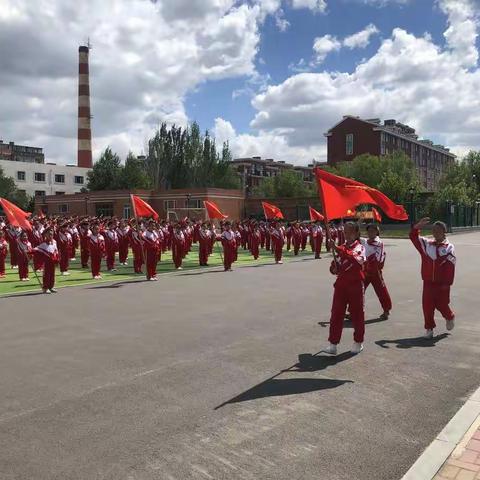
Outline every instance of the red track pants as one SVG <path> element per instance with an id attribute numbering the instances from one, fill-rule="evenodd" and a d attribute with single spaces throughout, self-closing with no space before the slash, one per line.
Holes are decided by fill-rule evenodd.
<path id="1" fill-rule="evenodd" d="M 18 265 L 18 269 L 19 279 L 21 280 L 29 277 L 29 259 L 23 255 L 19 255 L 17 259 Z"/>
<path id="2" fill-rule="evenodd" d="M 152 278 L 156 277 L 157 272 L 158 252 L 155 250 L 147 249 L 146 252 L 146 266 L 147 273 L 146 275 L 148 281 Z"/>
<path id="3" fill-rule="evenodd" d="M 87 268 L 90 255 L 88 248 L 89 247 L 82 247 L 81 245 L 80 249 L 81 257 L 81 262 L 82 268 Z"/>
<path id="4" fill-rule="evenodd" d="M 60 270 L 61 272 L 65 272 L 69 270 L 70 251 L 67 249 L 61 249 L 60 252 L 60 258 L 59 262 Z"/>
<path id="5" fill-rule="evenodd" d="M 94 277 L 100 275 L 100 271 L 101 265 L 102 256 L 100 255 L 92 255 L 91 258 L 91 266 L 92 276 Z"/>
<path id="6" fill-rule="evenodd" d="M 49 260 L 44 262 L 43 276 L 42 281 L 43 279 L 43 289 L 48 290 L 54 288 L 55 284 L 55 263 Z"/>
<path id="7" fill-rule="evenodd" d="M 5 256 L 0 256 L 0 275 L 5 275 Z"/>
<path id="8" fill-rule="evenodd" d="M 359 343 L 363 342 L 365 329 L 364 306 L 364 285 L 362 281 L 357 281 L 346 284 L 334 284 L 334 293 L 331 313 L 330 326 L 329 342 L 336 345 L 340 342 L 343 329 L 345 314 L 348 305 L 350 311 L 351 319 L 354 329 L 354 341 Z"/>
<path id="9" fill-rule="evenodd" d="M 454 319 L 454 312 L 451 310 L 449 305 L 450 301 L 450 286 L 446 285 L 424 282 L 423 287 L 423 292 L 422 301 L 425 324 L 425 329 L 432 329 L 436 327 L 434 319 L 435 308 L 439 311 L 446 320 L 450 320 Z"/>
<path id="10" fill-rule="evenodd" d="M 379 300 L 384 312 L 390 312 L 392 308 L 392 301 L 385 283 L 381 271 L 372 275 L 367 275 L 365 279 L 365 291 L 371 283 Z"/>

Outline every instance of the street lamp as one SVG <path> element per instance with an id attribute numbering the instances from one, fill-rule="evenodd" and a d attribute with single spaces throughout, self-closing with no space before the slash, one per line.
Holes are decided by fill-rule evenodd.
<path id="1" fill-rule="evenodd" d="M 189 219 L 189 214 L 190 202 L 191 194 L 189 193 L 186 194 L 187 202 L 187 219 Z"/>
<path id="2" fill-rule="evenodd" d="M 409 190 L 410 198 L 410 220 L 411 226 L 412 228 L 415 222 L 415 215 L 413 197 L 414 199 L 415 190 L 413 186 L 411 186 Z"/>

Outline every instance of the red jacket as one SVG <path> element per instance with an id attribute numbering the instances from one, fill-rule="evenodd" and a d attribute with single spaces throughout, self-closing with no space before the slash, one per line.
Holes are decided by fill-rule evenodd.
<path id="1" fill-rule="evenodd" d="M 410 238 L 412 242 L 421 255 L 422 262 L 421 271 L 422 278 L 424 282 L 447 285 L 452 285 L 454 281 L 456 259 L 454 247 L 446 238 L 444 242 L 439 244 L 434 240 L 419 236 L 419 230 L 414 228 L 410 233 Z"/>
<path id="2" fill-rule="evenodd" d="M 336 266 L 332 264 L 333 268 L 332 273 L 336 273 L 337 277 L 336 285 L 344 285 L 358 281 L 362 282 L 364 279 L 364 264 L 366 260 L 365 249 L 360 241 L 356 240 L 350 246 L 346 243 L 343 245 L 338 247 L 338 257 L 336 261 Z"/>

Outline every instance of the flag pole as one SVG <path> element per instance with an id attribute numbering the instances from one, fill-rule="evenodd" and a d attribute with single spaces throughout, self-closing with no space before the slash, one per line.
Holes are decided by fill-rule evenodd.
<path id="1" fill-rule="evenodd" d="M 144 242 L 143 242 L 138 219 L 134 200 L 133 199 L 133 194 L 130 194 L 130 197 L 133 210 L 135 219 L 136 221 L 138 237 L 140 242 L 142 255 L 142 261 L 145 266 L 145 270 L 147 268 L 144 249 Z"/>

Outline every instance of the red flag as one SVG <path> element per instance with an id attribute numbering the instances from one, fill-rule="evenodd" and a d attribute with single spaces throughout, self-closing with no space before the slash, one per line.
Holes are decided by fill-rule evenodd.
<path id="1" fill-rule="evenodd" d="M 32 226 L 28 219 L 31 214 L 24 211 L 15 205 L 4 198 L 0 198 L 0 204 L 2 207 L 8 220 L 11 225 L 20 227 L 25 230 L 32 231 Z"/>
<path id="2" fill-rule="evenodd" d="M 382 217 L 376 208 L 372 208 L 373 217 L 376 222 L 381 223 L 382 221 Z"/>
<path id="3" fill-rule="evenodd" d="M 323 205 L 324 215 L 330 220 L 347 216 L 347 210 L 354 211 L 357 206 L 361 204 L 371 204 L 380 207 L 386 215 L 395 220 L 408 220 L 408 216 L 403 206 L 397 205 L 381 192 L 368 186 L 354 180 L 335 175 L 316 167 L 315 172 L 319 194 Z"/>
<path id="4" fill-rule="evenodd" d="M 223 214 L 215 203 L 210 201 L 204 201 L 204 205 L 207 211 L 207 212 L 209 219 L 224 219 L 228 217 L 229 216 Z"/>
<path id="5" fill-rule="evenodd" d="M 131 194 L 131 201 L 133 209 L 134 215 L 136 217 L 152 217 L 156 220 L 158 220 L 159 216 L 157 212 L 146 202 L 139 197 L 135 195 Z"/>
<path id="6" fill-rule="evenodd" d="M 284 217 L 281 211 L 277 206 L 270 204 L 266 202 L 262 202 L 262 205 L 266 219 L 270 220 L 277 219 L 283 219 Z"/>
<path id="7" fill-rule="evenodd" d="M 324 216 L 316 210 L 310 206 L 309 207 L 310 220 L 313 222 L 316 221 L 322 221 L 324 220 Z"/>

